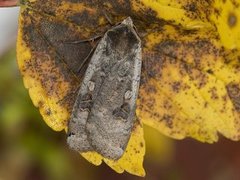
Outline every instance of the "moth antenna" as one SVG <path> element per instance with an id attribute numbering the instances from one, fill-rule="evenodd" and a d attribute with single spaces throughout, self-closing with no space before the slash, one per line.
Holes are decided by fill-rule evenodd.
<path id="1" fill-rule="evenodd" d="M 105 11 L 102 11 L 103 14 L 106 19 L 111 26 L 113 26 L 114 25 L 112 21 Z"/>
<path id="2" fill-rule="evenodd" d="M 96 46 L 92 48 L 88 55 L 87 55 L 83 61 L 83 62 L 79 68 L 78 71 L 79 74 L 85 64 L 93 53 L 96 48 Z"/>
<path id="3" fill-rule="evenodd" d="M 66 44 L 76 44 L 88 42 L 93 42 L 101 38 L 102 38 L 103 35 L 96 35 L 96 36 L 89 38 L 81 40 L 73 41 L 69 41 L 63 42 Z"/>

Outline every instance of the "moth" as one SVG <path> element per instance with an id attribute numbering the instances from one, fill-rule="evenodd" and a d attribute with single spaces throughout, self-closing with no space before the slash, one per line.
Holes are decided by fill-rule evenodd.
<path id="1" fill-rule="evenodd" d="M 103 37 L 98 44 L 91 58 L 76 99 L 68 125 L 68 133 L 67 142 L 70 148 L 79 152 L 84 152 L 93 151 L 97 152 L 106 158 L 116 160 L 122 156 L 128 143 L 132 130 L 135 119 L 136 102 L 138 94 L 141 70 L 142 59 L 141 48 L 141 41 L 135 29 L 131 18 L 127 17 L 122 23 L 113 27 L 105 33 Z"/>

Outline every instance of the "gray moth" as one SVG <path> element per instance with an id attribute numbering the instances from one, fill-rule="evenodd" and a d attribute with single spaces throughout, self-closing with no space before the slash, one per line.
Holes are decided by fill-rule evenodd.
<path id="1" fill-rule="evenodd" d="M 116 160 L 122 156 L 126 148 L 131 134 L 135 119 L 136 102 L 138 94 L 141 70 L 142 59 L 141 50 L 141 41 L 136 32 L 131 18 L 129 16 L 121 23 L 108 30 L 98 44 L 92 56 L 88 67 L 85 74 L 75 102 L 68 126 L 68 133 L 67 142 L 70 148 L 79 152 L 86 152 L 93 151 L 97 152 L 106 158 Z"/>

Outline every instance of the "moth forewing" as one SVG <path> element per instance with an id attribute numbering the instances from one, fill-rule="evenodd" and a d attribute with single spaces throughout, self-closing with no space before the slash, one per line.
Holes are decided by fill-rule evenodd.
<path id="1" fill-rule="evenodd" d="M 127 18 L 120 24 L 107 31 L 97 46 L 87 69 L 75 103 L 69 123 L 69 135 L 67 140 L 70 147 L 75 150 L 82 152 L 91 151 L 95 151 L 107 158 L 116 160 L 122 156 L 125 150 L 131 134 L 135 118 L 136 102 L 139 87 L 141 68 L 141 63 L 142 59 L 141 54 L 141 41 L 134 28 L 131 18 Z"/>

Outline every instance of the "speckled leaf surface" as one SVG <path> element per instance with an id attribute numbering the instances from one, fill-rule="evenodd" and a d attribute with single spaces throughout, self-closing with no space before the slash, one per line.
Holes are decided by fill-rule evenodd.
<path id="1" fill-rule="evenodd" d="M 67 124 L 77 92 L 88 63 L 83 64 L 85 58 L 98 41 L 74 44 L 70 42 L 92 38 L 102 34 L 112 27 L 109 21 L 115 25 L 128 16 L 132 18 L 143 44 L 143 64 L 139 98 L 138 99 L 137 114 L 139 121 L 157 129 L 164 134 L 177 139 L 191 137 L 209 143 L 217 141 L 219 133 L 233 140 L 240 140 L 240 88 L 239 83 L 240 79 L 239 68 L 240 47 L 239 18 L 240 14 L 238 1 L 192 1 L 188 0 L 180 1 L 169 0 L 165 1 L 141 0 L 90 1 L 80 0 L 23 0 L 21 4 L 21 12 L 19 20 L 19 31 L 17 47 L 18 64 L 24 80 L 25 87 L 28 89 L 34 105 L 38 107 L 46 123 L 55 130 L 60 131 L 66 128 Z M 122 158 L 118 162 L 104 161 L 119 173 L 126 170 L 130 173 L 143 176 L 144 172 L 142 165 L 144 150 L 143 129 L 139 122 L 132 134 L 127 150 Z M 103 158 L 95 153 L 85 153 L 82 155 L 95 165 L 101 164 Z M 83 65 L 82 71 L 78 72 L 78 68 Z"/>

